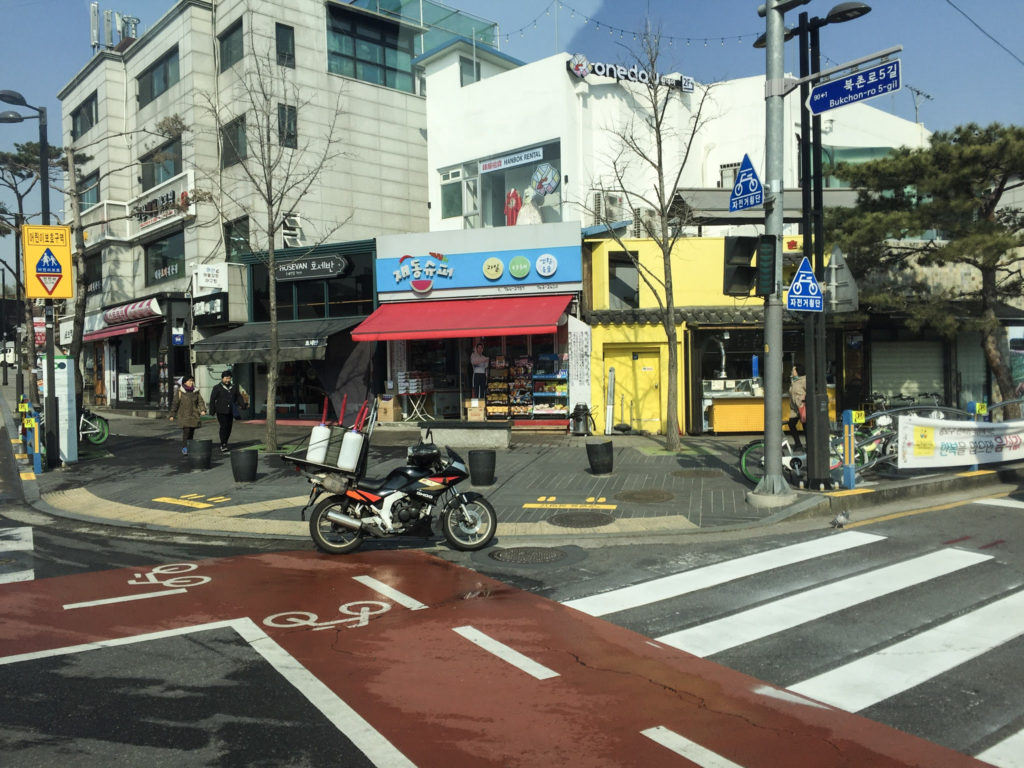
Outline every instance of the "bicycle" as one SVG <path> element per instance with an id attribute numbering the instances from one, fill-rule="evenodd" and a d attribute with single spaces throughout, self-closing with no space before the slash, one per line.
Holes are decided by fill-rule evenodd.
<path id="1" fill-rule="evenodd" d="M 84 439 L 95 445 L 102 445 L 109 436 L 109 423 L 104 417 L 93 413 L 84 407 L 80 414 L 78 429 L 78 437 L 79 443 Z M 40 409 L 37 419 L 40 429 L 45 428 L 45 413 Z"/>

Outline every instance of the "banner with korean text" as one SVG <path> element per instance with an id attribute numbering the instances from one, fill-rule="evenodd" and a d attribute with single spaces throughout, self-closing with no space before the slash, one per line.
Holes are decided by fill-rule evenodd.
<path id="1" fill-rule="evenodd" d="M 900 417 L 898 433 L 898 468 L 940 468 L 1023 460 L 1024 456 L 1024 420 L 995 423 L 936 419 L 914 416 Z"/>

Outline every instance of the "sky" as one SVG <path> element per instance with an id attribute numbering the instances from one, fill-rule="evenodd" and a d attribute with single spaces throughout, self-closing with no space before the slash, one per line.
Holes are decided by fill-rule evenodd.
<path id="1" fill-rule="evenodd" d="M 872 99 L 868 104 L 906 119 L 921 121 L 930 130 L 948 130 L 968 122 L 1024 125 L 1024 2 L 1020 0 L 867 0 L 872 10 L 861 18 L 823 28 L 820 33 L 823 70 L 900 44 L 903 87 L 899 92 Z M 753 41 L 765 31 L 765 20 L 756 15 L 760 0 L 507 0 L 449 0 L 448 5 L 500 24 L 499 48 L 507 54 L 528 63 L 560 51 L 585 54 L 592 62 L 629 63 L 636 46 L 633 35 L 649 23 L 662 34 L 665 71 L 678 71 L 704 83 L 764 74 L 765 51 L 753 48 Z M 10 31 L 0 49 L 0 89 L 20 91 L 29 104 L 46 107 L 50 116 L 49 142 L 59 144 L 60 104 L 56 95 L 90 59 L 89 0 L 0 0 L 0 19 Z M 139 35 L 144 34 L 173 4 L 173 0 L 100 0 L 100 8 L 140 18 Z M 20 124 L 0 124 L 0 147 L 13 150 L 13 143 L 38 139 L 38 122 L 30 120 Z M 825 18 L 835 2 L 814 0 L 786 14 L 787 26 L 796 26 L 800 11 Z M 798 71 L 797 47 L 795 39 L 786 45 L 786 72 Z M 11 263 L 14 243 L 10 237 L 0 239 L 0 258 Z M 58 211 L 61 198 L 54 192 L 50 206 Z"/>

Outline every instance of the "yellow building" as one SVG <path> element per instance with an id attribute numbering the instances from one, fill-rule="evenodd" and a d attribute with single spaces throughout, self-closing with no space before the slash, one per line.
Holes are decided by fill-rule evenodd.
<path id="1" fill-rule="evenodd" d="M 672 258 L 672 277 L 679 359 L 679 422 L 682 432 L 763 432 L 763 298 L 736 298 L 723 294 L 724 238 L 680 238 Z M 664 272 L 661 251 L 652 240 L 624 239 L 626 250 L 614 239 L 589 239 L 584 241 L 584 317 L 591 326 L 591 403 L 597 431 L 603 433 L 610 408 L 612 425 L 628 424 L 632 429 L 664 434 L 667 421 L 669 353 L 659 300 L 664 294 Z M 801 325 L 795 317 L 787 321 L 783 347 L 786 390 L 791 363 L 803 359 L 804 345 Z M 801 236 L 789 236 L 783 242 L 784 272 L 794 272 L 803 248 Z M 788 397 L 783 406 L 783 419 L 789 416 Z M 614 390 L 610 386 L 614 368 Z"/>

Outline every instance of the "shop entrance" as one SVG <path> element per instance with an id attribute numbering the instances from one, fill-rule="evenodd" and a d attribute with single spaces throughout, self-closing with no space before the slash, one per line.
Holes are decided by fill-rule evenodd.
<path id="1" fill-rule="evenodd" d="M 660 389 L 661 376 L 660 369 L 660 355 L 658 349 L 626 349 L 611 351 L 606 357 L 606 367 L 615 367 L 615 401 L 613 405 L 613 424 L 627 424 L 634 429 L 642 429 L 655 433 L 662 432 L 662 415 Z"/>

